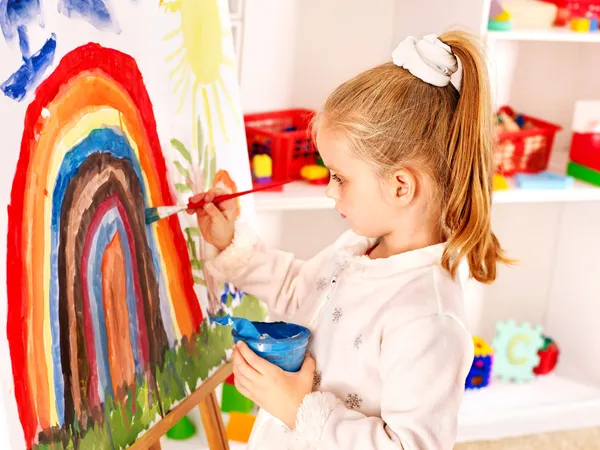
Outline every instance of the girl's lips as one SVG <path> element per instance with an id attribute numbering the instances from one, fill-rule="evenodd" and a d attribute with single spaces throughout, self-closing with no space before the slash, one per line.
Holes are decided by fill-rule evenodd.
<path id="1" fill-rule="evenodd" d="M 347 217 L 342 213 L 340 213 L 342 218 L 344 219 Z"/>

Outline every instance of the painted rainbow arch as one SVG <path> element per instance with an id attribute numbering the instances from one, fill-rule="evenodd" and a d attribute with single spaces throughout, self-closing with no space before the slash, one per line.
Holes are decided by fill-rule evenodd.
<path id="1" fill-rule="evenodd" d="M 147 227 L 144 221 L 145 206 L 174 203 L 166 176 L 166 167 L 156 130 L 152 106 L 135 61 L 127 54 L 89 43 L 67 54 L 52 74 L 37 88 L 36 97 L 27 109 L 18 165 L 13 183 L 9 213 L 7 260 L 8 306 L 8 335 L 17 403 L 27 445 L 31 447 L 39 431 L 52 427 L 85 423 L 102 405 L 106 395 L 114 396 L 141 374 L 153 377 L 166 349 L 198 330 L 203 318 L 195 292 L 186 244 L 176 215 Z"/>

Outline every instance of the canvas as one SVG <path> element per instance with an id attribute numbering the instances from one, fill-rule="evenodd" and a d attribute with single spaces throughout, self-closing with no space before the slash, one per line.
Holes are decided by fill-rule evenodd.
<path id="1" fill-rule="evenodd" d="M 193 218 L 184 213 L 147 225 L 143 218 L 147 207 L 186 203 L 191 195 L 217 185 L 228 191 L 250 189 L 251 185 L 227 0 L 0 0 L 0 147 L 0 201 L 8 207 L 0 225 L 3 286 L 7 286 L 0 313 L 7 330 L 0 347 L 3 362 L 0 448 L 126 448 L 199 385 L 226 360 L 232 342 L 229 328 L 212 325 L 208 318 L 223 311 L 255 319 L 265 318 L 262 303 L 229 285 L 220 285 L 205 272 L 203 262 L 213 249 L 203 241 Z M 241 214 L 252 216 L 251 198 L 239 200 Z"/>

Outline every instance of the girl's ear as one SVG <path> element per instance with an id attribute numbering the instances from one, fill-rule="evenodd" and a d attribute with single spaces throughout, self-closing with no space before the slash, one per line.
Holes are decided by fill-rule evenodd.
<path id="1" fill-rule="evenodd" d="M 395 190 L 395 197 L 396 203 L 400 206 L 408 206 L 413 200 L 417 193 L 417 179 L 414 173 L 408 169 L 404 168 L 394 172 L 393 177 L 393 186 Z"/>

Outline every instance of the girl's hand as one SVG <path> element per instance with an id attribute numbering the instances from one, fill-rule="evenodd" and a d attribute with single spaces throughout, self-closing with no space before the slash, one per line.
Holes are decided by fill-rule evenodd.
<path id="1" fill-rule="evenodd" d="M 189 214 L 196 214 L 199 227 L 205 240 L 221 251 L 228 247 L 233 240 L 235 224 L 235 219 L 237 215 L 237 206 L 234 199 L 224 201 L 216 205 L 212 202 L 215 197 L 226 193 L 222 190 L 218 189 L 212 189 L 206 192 L 198 194 L 190 198 L 190 202 L 198 202 L 204 199 L 206 204 L 201 208 L 194 210 L 187 210 Z"/>
<path id="2" fill-rule="evenodd" d="M 244 343 L 240 341 L 233 347 L 233 364 L 235 385 L 239 392 L 282 421 L 292 430 L 295 426 L 297 411 L 305 396 L 312 392 L 315 360 L 307 353 L 304 362 L 299 372 L 293 373 L 287 372 L 257 355 Z"/>

